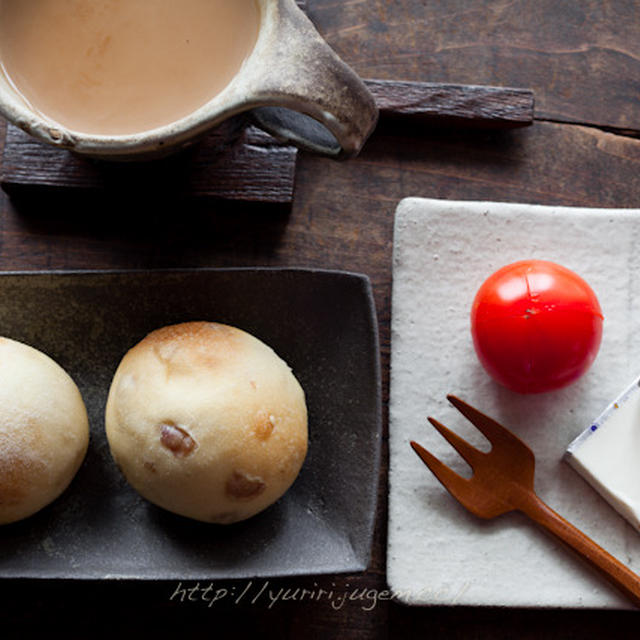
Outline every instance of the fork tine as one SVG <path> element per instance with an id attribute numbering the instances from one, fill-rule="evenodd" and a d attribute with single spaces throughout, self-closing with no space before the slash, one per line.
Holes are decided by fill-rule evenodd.
<path id="1" fill-rule="evenodd" d="M 457 409 L 480 431 L 482 432 L 493 445 L 509 443 L 520 447 L 524 447 L 528 448 L 520 439 L 504 427 L 494 420 L 452 394 L 448 394 L 447 398 L 452 405 Z"/>
<path id="2" fill-rule="evenodd" d="M 483 452 L 477 449 L 437 420 L 431 417 L 427 417 L 429 421 L 439 432 L 469 464 L 472 468 L 478 460 L 485 455 Z"/>
<path id="3" fill-rule="evenodd" d="M 410 444 L 413 449 L 425 464 L 429 468 L 444 487 L 460 502 L 468 508 L 467 493 L 465 490 L 468 489 L 469 481 L 452 470 L 427 450 L 415 441 L 411 441 Z"/>

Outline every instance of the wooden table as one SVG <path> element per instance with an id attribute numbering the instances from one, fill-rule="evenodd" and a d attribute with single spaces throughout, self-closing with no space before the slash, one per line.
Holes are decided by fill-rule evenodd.
<path id="1" fill-rule="evenodd" d="M 395 205 L 404 196 L 512 201 L 545 204 L 615 207 L 640 207 L 640 2 L 631 0 L 584 0 L 575 3 L 552 0 L 374 0 L 355 2 L 308 0 L 308 14 L 331 44 L 363 77 L 528 87 L 536 92 L 536 121 L 532 127 L 509 132 L 454 130 L 376 131 L 359 158 L 342 164 L 308 155 L 300 156 L 293 208 L 289 210 L 172 200 L 169 185 L 113 204 L 90 198 L 80 204 L 52 199 L 19 203 L 0 198 L 0 266 L 5 270 L 206 267 L 266 265 L 312 266 L 364 272 L 372 279 L 381 333 L 385 435 L 387 427 L 392 228 Z M 3 638 L 7 619 L 32 632 L 67 629 L 69 638 L 85 638 L 128 629 L 148 637 L 185 633 L 184 637 L 209 637 L 228 628 L 230 637 L 242 638 L 254 633 L 282 638 L 384 638 L 388 637 L 459 638 L 631 638 L 635 612 L 542 611 L 453 608 L 413 609 L 390 601 L 357 597 L 364 592 L 382 594 L 385 589 L 386 508 L 388 452 L 385 436 L 374 547 L 369 570 L 362 575 L 309 577 L 268 581 L 272 591 L 318 588 L 351 595 L 352 600 L 289 601 L 236 604 L 228 599 L 207 607 L 195 590 L 181 602 L 174 583 L 62 584 L 19 582 L 0 584 Z"/>

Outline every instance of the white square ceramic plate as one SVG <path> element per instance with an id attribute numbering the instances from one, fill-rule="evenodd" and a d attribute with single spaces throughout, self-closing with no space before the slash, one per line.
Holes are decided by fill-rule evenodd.
<path id="1" fill-rule="evenodd" d="M 472 441 L 481 442 L 475 431 L 446 401 L 445 394 L 453 392 L 510 428 L 531 446 L 536 456 L 536 489 L 543 500 L 630 567 L 640 570 L 640 536 L 562 459 L 566 447 L 640 371 L 640 281 L 637 276 L 640 265 L 640 211 L 577 209 L 508 204 L 406 199 L 397 208 L 394 243 L 390 412 L 390 489 L 387 581 L 400 600 L 410 604 L 451 604 L 539 607 L 626 608 L 628 602 L 563 546 L 516 512 L 486 522 L 465 511 L 443 488 L 410 448 L 409 441 L 415 439 L 461 472 L 465 466 L 453 450 L 425 420 L 431 414 Z M 583 378 L 565 389 L 540 395 L 517 395 L 495 384 L 482 369 L 474 353 L 469 327 L 469 313 L 474 294 L 485 278 L 505 264 L 525 258 L 549 259 L 574 270 L 589 282 L 599 298 L 605 317 L 603 342 L 595 364 Z"/>

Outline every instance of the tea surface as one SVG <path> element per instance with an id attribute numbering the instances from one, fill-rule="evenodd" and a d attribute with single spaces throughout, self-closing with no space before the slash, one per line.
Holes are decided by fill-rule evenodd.
<path id="1" fill-rule="evenodd" d="M 254 47 L 259 30 L 259 10 L 254 0 L 0 0 L 0 59 L 5 75 L 26 101 L 39 113 L 73 131 L 102 135 L 123 135 L 149 130 L 182 118 L 206 103 L 228 85 Z"/>

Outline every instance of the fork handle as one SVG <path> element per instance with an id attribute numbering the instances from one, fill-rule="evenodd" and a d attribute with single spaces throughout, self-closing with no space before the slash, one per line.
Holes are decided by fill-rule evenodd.
<path id="1" fill-rule="evenodd" d="M 532 493 L 518 508 L 522 512 L 549 531 L 587 560 L 589 564 L 601 573 L 610 583 L 616 587 L 633 602 L 636 607 L 640 607 L 640 577 L 606 551 L 591 539 L 544 503 L 536 494 Z"/>

